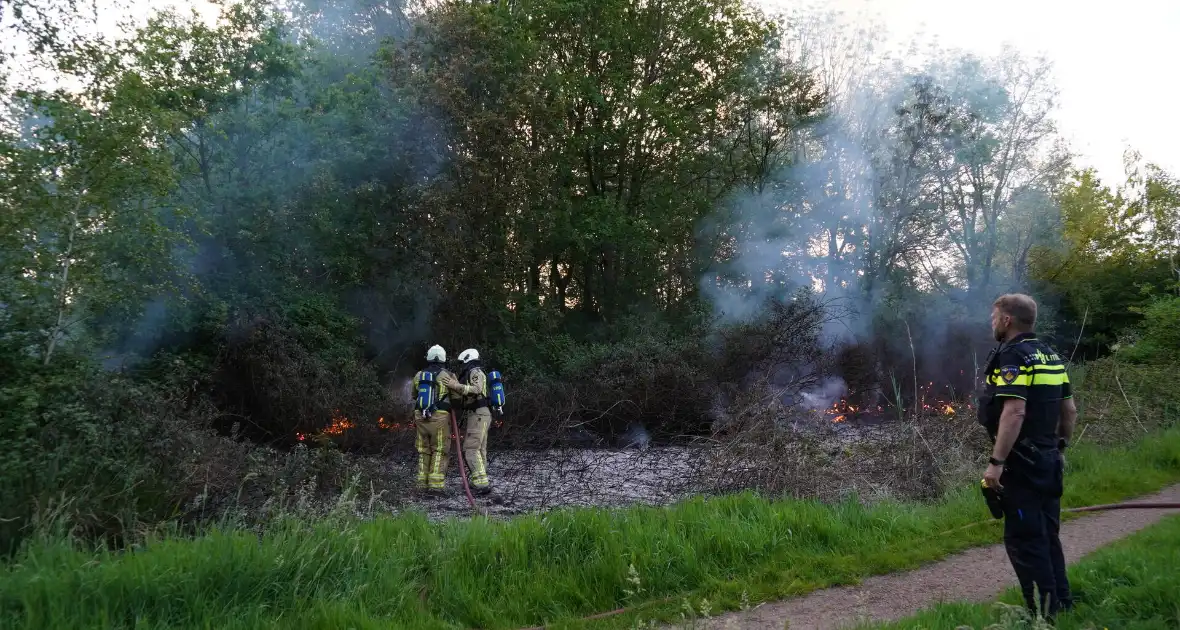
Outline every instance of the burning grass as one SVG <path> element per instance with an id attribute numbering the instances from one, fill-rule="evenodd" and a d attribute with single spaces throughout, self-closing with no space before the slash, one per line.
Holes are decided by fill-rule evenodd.
<path id="1" fill-rule="evenodd" d="M 37 541 L 0 575 L 0 626 L 8 628 L 170 627 L 267 628 L 311 627 L 518 628 L 671 596 L 709 599 L 715 610 L 736 608 L 744 591 L 755 601 L 791 595 L 877 573 L 912 567 L 972 545 L 994 542 L 999 533 L 994 523 L 962 529 L 963 525 L 989 519 L 972 483 L 949 491 L 937 501 L 924 504 L 884 501 L 869 506 L 853 500 L 830 504 L 789 499 L 770 502 L 749 492 L 720 498 L 695 497 L 665 508 L 565 509 L 503 521 L 479 518 L 431 524 L 421 513 L 361 522 L 342 514 L 318 522 L 284 519 L 261 534 L 231 529 L 216 530 L 194 539 L 167 537 L 148 539 L 131 553 L 80 551 L 61 539 Z M 1131 447 L 1107 449 L 1084 445 L 1071 453 L 1065 504 L 1071 506 L 1114 501 L 1157 489 L 1180 477 L 1180 429 L 1147 436 Z M 679 608 L 671 604 L 640 607 L 643 618 L 674 619 Z M 636 617 L 625 615 L 603 624 L 626 628 Z"/>
<path id="2" fill-rule="evenodd" d="M 827 389 L 824 400 L 801 398 L 803 404 L 784 409 L 777 391 L 766 384 L 752 387 L 730 405 L 736 410 L 718 434 L 672 446 L 638 448 L 572 448 L 557 434 L 529 449 L 512 448 L 519 440 L 504 437 L 510 426 L 492 430 L 489 467 L 498 500 L 478 502 L 488 515 L 501 518 L 564 507 L 665 505 L 699 494 L 713 495 L 751 490 L 769 498 L 786 497 L 836 502 L 855 496 L 861 501 L 933 499 L 948 489 L 973 483 L 984 465 L 989 449 L 971 403 L 950 398 L 950 388 L 926 385 L 899 408 L 871 393 Z M 314 520 L 331 511 L 351 484 L 359 498 L 358 517 L 419 511 L 432 520 L 470 516 L 452 448 L 446 498 L 426 498 L 412 495 L 416 456 L 412 449 L 414 425 L 402 415 L 367 420 L 335 413 L 289 453 L 273 449 L 255 449 L 246 462 L 236 462 L 244 481 L 220 484 L 226 489 L 187 512 L 205 519 L 227 513 L 237 522 L 261 528 L 277 514 L 294 513 Z M 1173 425 L 1177 408 L 1165 390 L 1175 378 L 1150 369 L 1101 363 L 1072 370 L 1082 415 L 1074 441 L 1120 444 L 1140 438 L 1145 431 Z M 341 451 L 335 447 L 375 437 L 387 445 L 381 450 Z M 1117 388 L 1120 382 L 1129 395 L 1137 418 Z"/>
<path id="3" fill-rule="evenodd" d="M 525 450 L 500 448 L 494 429 L 488 463 L 496 500 L 479 502 L 487 515 L 502 517 L 566 507 L 623 507 L 634 504 L 665 505 L 698 494 L 720 494 L 752 490 L 766 495 L 837 501 L 854 494 L 867 501 L 889 498 L 907 500 L 936 497 L 941 488 L 964 481 L 982 461 L 981 434 L 975 426 L 947 413 L 922 412 L 916 420 L 899 423 L 886 413 L 856 410 L 846 402 L 816 411 L 773 408 L 730 425 L 728 434 L 678 445 L 588 449 L 557 446 Z M 245 521 L 255 522 L 273 512 L 283 499 L 274 493 L 292 492 L 287 501 L 301 504 L 309 517 L 318 517 L 330 510 L 347 478 L 358 473 L 366 482 L 360 491 L 378 512 L 423 511 L 431 520 L 470 515 L 451 444 L 446 496 L 425 498 L 410 494 L 416 467 L 416 453 L 405 448 L 377 455 L 339 453 L 332 448 L 333 441 L 347 439 L 353 422 L 336 416 L 325 429 L 302 441 L 314 447 L 299 447 L 286 459 L 273 452 L 270 467 L 294 468 L 298 471 L 261 473 L 250 483 L 254 506 L 238 510 Z M 390 431 L 411 431 L 413 423 L 384 423 Z M 323 463 L 334 458 L 348 470 L 335 472 Z M 291 479 L 283 488 L 273 488 L 274 478 Z M 256 505 L 267 500 L 264 511 Z"/>

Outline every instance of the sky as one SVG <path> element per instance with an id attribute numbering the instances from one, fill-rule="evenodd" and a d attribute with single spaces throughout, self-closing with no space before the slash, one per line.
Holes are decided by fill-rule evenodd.
<path id="1" fill-rule="evenodd" d="M 849 16 L 869 14 L 885 27 L 891 41 L 900 48 L 917 36 L 935 37 L 942 46 L 960 48 L 983 55 L 995 55 L 1006 42 L 1030 56 L 1043 54 L 1052 61 L 1060 99 L 1056 118 L 1060 130 L 1078 156 L 1080 165 L 1095 167 L 1104 182 L 1114 186 L 1124 182 L 1123 151 L 1129 147 L 1139 151 L 1145 161 L 1155 162 L 1172 173 L 1180 173 L 1180 122 L 1176 115 L 1180 84 L 1174 77 L 1180 60 L 1180 0 L 813 0 L 808 4 L 819 8 L 845 11 Z M 770 12 L 798 5 L 794 0 L 753 0 Z"/>
<path id="2" fill-rule="evenodd" d="M 1180 123 L 1174 113 L 1180 98 L 1180 84 L 1174 78 L 1176 64 L 1180 62 L 1180 0 L 892 0 L 806 0 L 811 7 L 844 11 L 850 16 L 871 15 L 884 26 L 891 42 L 901 50 L 919 36 L 983 55 L 996 55 L 1007 42 L 1029 55 L 1045 54 L 1053 63 L 1060 99 L 1057 117 L 1060 130 L 1078 156 L 1080 165 L 1095 167 L 1106 184 L 1117 185 L 1124 181 L 1123 154 L 1128 147 L 1140 151 L 1146 161 L 1155 162 L 1173 173 L 1180 173 Z M 122 0 L 140 20 L 158 6 L 196 7 L 211 17 L 216 14 L 204 0 Z M 769 12 L 800 6 L 801 0 L 751 0 Z M 121 15 L 100 9 L 102 27 L 113 30 Z M 97 0 L 99 7 L 111 6 L 111 0 Z"/>

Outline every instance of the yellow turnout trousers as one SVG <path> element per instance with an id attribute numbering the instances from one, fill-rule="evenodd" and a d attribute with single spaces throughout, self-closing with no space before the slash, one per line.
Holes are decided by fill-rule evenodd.
<path id="1" fill-rule="evenodd" d="M 466 412 L 465 437 L 463 443 L 464 456 L 469 470 L 471 485 L 477 488 L 485 488 L 489 486 L 489 481 L 486 464 L 487 460 L 487 437 L 492 418 L 490 411 L 486 406 Z"/>
<path id="2" fill-rule="evenodd" d="M 435 412 L 429 419 L 420 419 L 416 421 L 416 446 L 418 457 L 417 488 L 443 490 L 448 462 L 450 438 L 450 421 L 448 412 Z"/>

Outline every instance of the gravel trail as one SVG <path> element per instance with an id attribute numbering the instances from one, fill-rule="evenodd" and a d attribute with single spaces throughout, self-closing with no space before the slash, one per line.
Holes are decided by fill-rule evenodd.
<path id="1" fill-rule="evenodd" d="M 984 602 L 993 601 L 1008 587 L 1017 583 L 1002 543 L 992 546 L 972 549 L 912 571 L 869 577 L 859 585 L 825 589 L 797 598 L 763 604 L 749 611 L 723 614 L 695 627 L 716 628 L 815 630 L 838 630 L 862 621 L 880 622 L 897 620 L 939 603 L 953 601 Z M 1061 539 L 1067 562 L 1072 563 L 1096 549 L 1141 530 L 1180 510 L 1137 509 L 1103 512 L 1062 523 Z M 1180 501 L 1180 485 L 1174 485 L 1156 494 L 1138 498 L 1133 501 Z"/>

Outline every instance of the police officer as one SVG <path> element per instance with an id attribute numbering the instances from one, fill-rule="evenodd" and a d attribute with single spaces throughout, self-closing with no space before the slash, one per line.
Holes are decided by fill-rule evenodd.
<path id="1" fill-rule="evenodd" d="M 1002 494 L 1005 545 L 1029 610 L 1054 620 L 1056 614 L 1073 606 L 1059 534 L 1064 461 L 1063 453 L 1072 434 L 1077 414 L 1066 369 L 1057 353 L 1034 335 L 1037 305 L 1029 295 L 1007 294 L 994 301 L 991 320 L 994 336 L 1000 345 L 991 355 L 985 370 L 986 388 L 979 401 L 979 418 L 995 445 L 984 476 L 984 484 Z"/>

